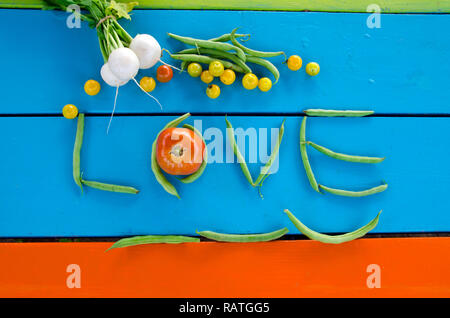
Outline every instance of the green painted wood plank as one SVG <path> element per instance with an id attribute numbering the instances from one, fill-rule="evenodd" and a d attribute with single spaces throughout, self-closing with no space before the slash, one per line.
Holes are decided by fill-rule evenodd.
<path id="1" fill-rule="evenodd" d="M 140 5 L 139 8 L 158 9 L 191 9 L 214 10 L 257 10 L 290 11 L 312 11 L 335 12 L 367 12 L 368 5 L 377 4 L 383 13 L 450 13 L 450 0 L 434 0 L 430 1 L 424 0 L 343 0 L 259 0 L 188 0 L 139 0 Z M 41 8 L 42 4 L 42 0 L 2 0 L 0 3 L 0 8 Z"/>

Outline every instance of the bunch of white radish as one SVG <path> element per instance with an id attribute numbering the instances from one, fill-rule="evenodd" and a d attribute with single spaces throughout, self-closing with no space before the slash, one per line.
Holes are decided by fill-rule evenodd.
<path id="1" fill-rule="evenodd" d="M 96 29 L 102 55 L 104 60 L 104 64 L 101 68 L 100 73 L 102 78 L 108 85 L 116 88 L 113 110 L 107 131 L 108 131 L 115 109 L 118 93 L 118 88 L 133 80 L 146 94 L 154 99 L 162 110 L 162 106 L 156 98 L 144 91 L 135 78 L 140 69 L 147 69 L 152 67 L 159 61 L 166 64 L 160 60 L 162 50 L 155 38 L 147 34 L 139 34 L 133 39 L 116 20 L 122 18 L 131 19 L 129 13 L 138 2 L 117 2 L 113 0 L 97 0 L 93 1 L 79 0 L 44 0 L 46 9 L 58 9 L 70 12 L 73 5 L 77 6 L 83 11 L 77 13 L 82 20 L 88 22 L 89 26 Z"/>
<path id="2" fill-rule="evenodd" d="M 110 53 L 106 63 L 101 68 L 100 73 L 103 80 L 109 85 L 116 88 L 113 111 L 108 125 L 107 132 L 109 131 L 110 124 L 113 117 L 116 105 L 118 92 L 118 88 L 126 84 L 132 79 L 141 89 L 144 92 L 155 100 L 162 110 L 161 105 L 157 99 L 148 93 L 144 91 L 135 78 L 140 68 L 141 69 L 148 69 L 154 66 L 160 60 L 161 54 L 161 47 L 153 36 L 146 34 L 139 34 L 134 38 L 133 38 L 128 48 L 123 46 L 114 49 Z"/>

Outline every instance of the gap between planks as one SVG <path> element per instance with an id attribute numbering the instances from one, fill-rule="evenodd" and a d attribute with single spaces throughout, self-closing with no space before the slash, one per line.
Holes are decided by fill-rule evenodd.
<path id="1" fill-rule="evenodd" d="M 216 117 L 228 115 L 228 116 L 257 117 L 302 117 L 307 115 L 304 112 L 292 113 L 272 112 L 262 113 L 240 112 L 190 112 L 191 116 Z M 366 117 L 395 117 L 404 118 L 415 117 L 450 118 L 450 113 L 398 113 L 376 113 L 371 115 L 365 116 Z M 180 116 L 186 113 L 184 112 L 163 113 L 151 112 L 139 112 L 135 113 L 115 113 L 114 117 L 152 117 L 159 116 L 163 117 L 174 116 Z M 63 117 L 61 113 L 29 113 L 27 114 L 0 114 L 0 118 L 5 117 L 38 117 Z M 111 113 L 84 113 L 86 117 L 110 117 Z M 309 117 L 315 117 L 314 115 Z"/>
<path id="2" fill-rule="evenodd" d="M 120 236 L 118 237 L 54 237 L 48 238 L 44 237 L 26 238 L 0 238 L 0 243 L 38 243 L 42 242 L 55 243 L 55 242 L 59 243 L 63 240 L 69 242 L 114 242 L 122 238 L 131 236 Z M 450 232 L 437 232 L 417 233 L 411 232 L 413 233 L 386 233 L 366 234 L 363 239 L 401 238 L 417 238 L 440 237 L 450 237 Z M 297 234 L 288 234 L 277 240 L 277 241 L 306 240 L 310 240 L 303 235 Z M 200 237 L 201 242 L 211 242 L 211 240 Z M 333 233 L 334 236 L 341 233 Z M 186 236 L 192 236 L 191 234 Z"/>
<path id="3" fill-rule="evenodd" d="M 224 1 L 214 0 L 193 0 L 189 1 L 183 0 L 173 0 L 169 3 L 164 0 L 141 0 L 135 9 L 172 10 L 210 10 L 233 11 L 271 11 L 324 12 L 367 13 L 368 2 L 363 0 L 344 1 L 330 0 L 303 0 L 299 1 L 285 0 L 279 0 L 275 1 L 269 0 L 248 0 L 244 2 L 239 0 L 228 0 Z M 382 12 L 391 13 L 446 13 L 450 12 L 450 0 L 411 0 L 406 2 L 403 0 L 387 0 L 379 5 Z M 0 8 L 38 9 L 42 8 L 43 0 L 4 0 L 0 2 Z"/>

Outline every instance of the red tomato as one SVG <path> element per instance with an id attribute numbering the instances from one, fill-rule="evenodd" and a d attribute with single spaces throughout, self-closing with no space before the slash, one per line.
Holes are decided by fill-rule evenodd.
<path id="1" fill-rule="evenodd" d="M 173 175 L 186 175 L 191 174 L 198 170 L 202 164 L 205 145 L 201 137 L 196 134 L 191 130 L 186 128 L 168 128 L 161 132 L 157 140 L 157 149 L 156 151 L 157 161 L 161 169 L 167 173 Z"/>
<path id="2" fill-rule="evenodd" d="M 161 82 L 165 83 L 170 81 L 172 79 L 173 75 L 173 73 L 172 68 L 166 65 L 162 65 L 157 68 L 157 76 L 156 76 L 158 81 Z"/>

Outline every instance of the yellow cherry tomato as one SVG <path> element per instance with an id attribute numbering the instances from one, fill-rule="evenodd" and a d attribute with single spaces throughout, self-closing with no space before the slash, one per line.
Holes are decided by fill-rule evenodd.
<path id="1" fill-rule="evenodd" d="M 296 71 L 300 69 L 302 65 L 302 60 L 300 56 L 296 55 L 291 55 L 293 56 L 290 56 L 287 62 L 288 68 L 291 70 Z"/>
<path id="2" fill-rule="evenodd" d="M 257 76 L 252 73 L 248 73 L 246 74 L 245 74 L 242 80 L 243 87 L 249 90 L 251 90 L 257 87 L 258 85 L 258 80 Z"/>
<path id="3" fill-rule="evenodd" d="M 201 79 L 204 83 L 208 84 L 212 82 L 214 80 L 214 76 L 208 71 L 210 70 L 206 70 L 201 73 Z"/>
<path id="4" fill-rule="evenodd" d="M 189 75 L 193 77 L 199 77 L 202 73 L 202 66 L 198 63 L 197 63 L 193 62 L 195 63 L 190 63 L 187 70 Z"/>
<path id="5" fill-rule="evenodd" d="M 218 77 L 222 75 L 224 72 L 224 68 L 223 64 L 219 61 L 214 61 L 210 63 L 209 67 L 209 71 L 214 77 Z"/>
<path id="6" fill-rule="evenodd" d="M 156 85 L 156 82 L 153 77 L 149 77 L 145 76 L 140 81 L 140 85 L 145 92 L 150 92 L 154 90 Z"/>
<path id="7" fill-rule="evenodd" d="M 311 76 L 316 76 L 320 71 L 320 67 L 318 63 L 314 62 L 311 62 L 306 65 L 306 73 Z"/>
<path id="8" fill-rule="evenodd" d="M 224 70 L 224 71 L 220 77 L 221 82 L 226 85 L 230 85 L 235 82 L 236 76 L 236 75 L 234 71 L 230 69 L 229 69 Z"/>
<path id="9" fill-rule="evenodd" d="M 91 80 L 86 81 L 85 86 L 84 84 L 84 89 L 87 94 L 91 96 L 97 95 L 99 93 L 101 86 L 100 88 L 100 83 L 95 80 L 89 79 Z"/>
<path id="10" fill-rule="evenodd" d="M 214 84 L 210 85 L 209 85 L 206 90 L 206 93 L 209 98 L 213 99 L 217 98 L 220 94 L 220 87 Z"/>
<path id="11" fill-rule="evenodd" d="M 63 107 L 63 116 L 68 119 L 72 119 L 76 118 L 78 114 L 78 110 L 76 106 L 72 104 L 68 104 Z"/>
<path id="12" fill-rule="evenodd" d="M 272 82 L 269 78 L 265 77 L 264 77 L 260 79 L 258 83 L 258 86 L 261 91 L 266 92 L 270 90 L 272 86 Z"/>

